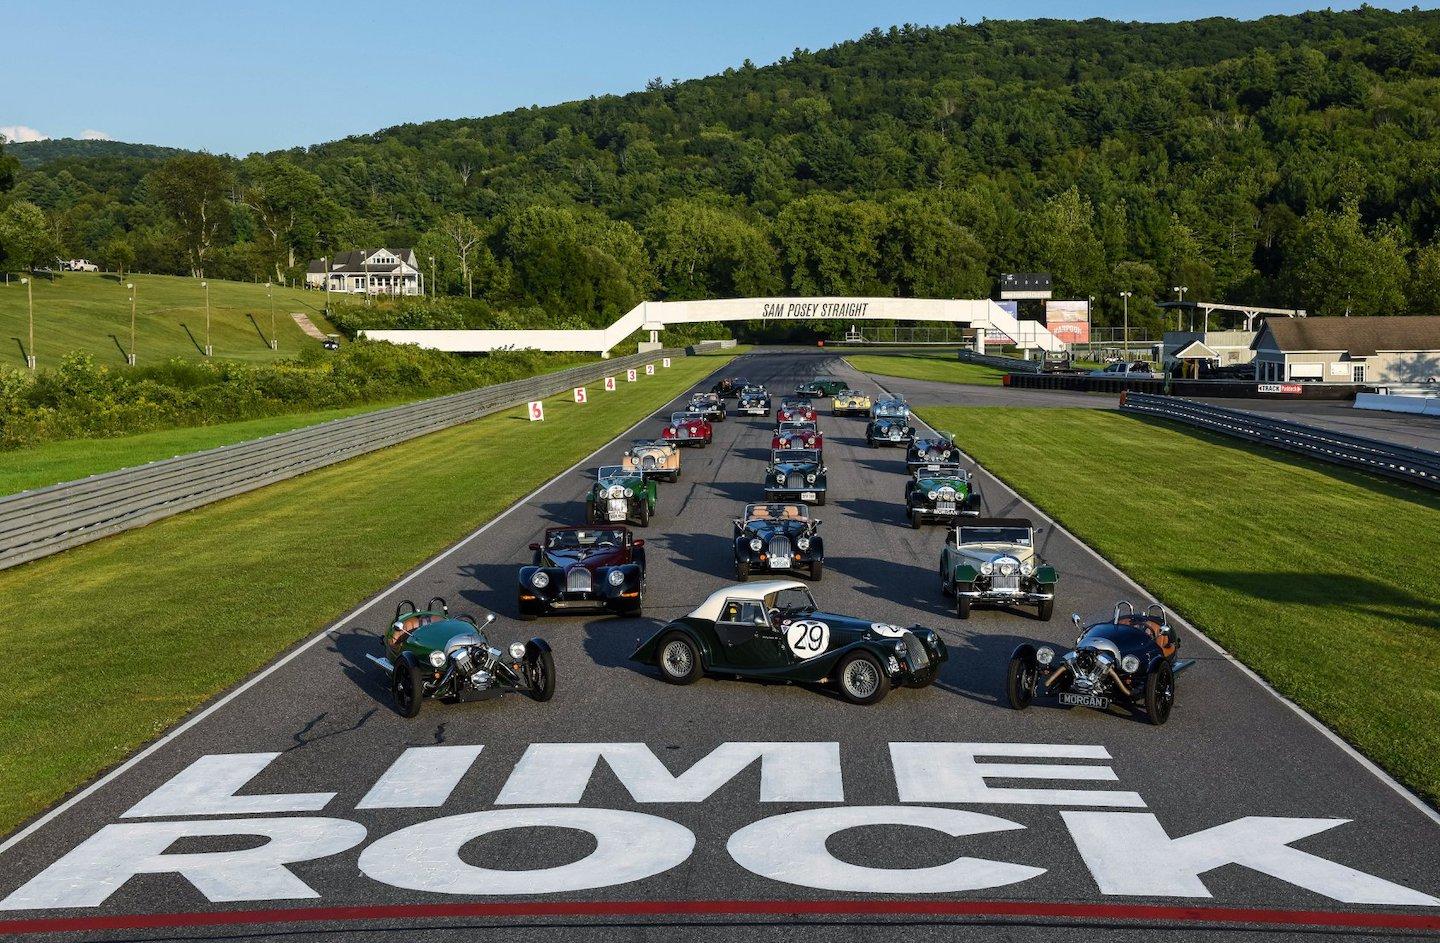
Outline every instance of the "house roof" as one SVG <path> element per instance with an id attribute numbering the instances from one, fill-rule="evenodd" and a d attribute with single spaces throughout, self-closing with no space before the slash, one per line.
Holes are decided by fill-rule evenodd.
<path id="1" fill-rule="evenodd" d="M 364 260 L 377 252 L 386 251 L 405 263 L 415 267 L 417 263 L 412 248 L 392 249 L 385 247 L 374 249 L 364 249 L 339 252 L 330 258 L 330 272 L 347 274 L 382 273 L 395 270 L 393 268 L 375 265 L 365 266 Z M 326 271 L 324 259 L 311 260 L 307 268 L 307 273 L 322 274 Z"/>
<path id="2" fill-rule="evenodd" d="M 1317 317 L 1290 319 L 1269 319 L 1251 347 L 1257 347 L 1262 337 L 1269 335 L 1278 349 L 1285 352 L 1308 351 L 1348 351 L 1351 356 L 1374 356 L 1379 351 L 1440 351 L 1440 316 L 1360 316 L 1356 317 Z"/>
<path id="3" fill-rule="evenodd" d="M 1173 356 L 1177 359 L 1214 359 L 1219 356 L 1217 352 L 1199 340 L 1195 340 L 1175 352 Z"/>

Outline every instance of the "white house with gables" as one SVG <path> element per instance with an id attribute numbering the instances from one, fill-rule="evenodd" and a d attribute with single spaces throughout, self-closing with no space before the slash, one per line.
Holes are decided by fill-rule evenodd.
<path id="1" fill-rule="evenodd" d="M 311 260 L 306 271 L 306 287 L 343 293 L 422 296 L 425 292 L 423 276 L 413 249 L 397 249 L 380 248 L 355 250 L 339 253 L 332 258 Z"/>

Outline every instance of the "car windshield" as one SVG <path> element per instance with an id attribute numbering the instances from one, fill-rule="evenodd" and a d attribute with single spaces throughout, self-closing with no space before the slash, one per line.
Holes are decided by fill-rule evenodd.
<path id="1" fill-rule="evenodd" d="M 772 452 L 772 462 L 776 464 L 783 463 L 818 463 L 818 454 L 815 450 L 801 449 L 780 449 Z"/>
<path id="2" fill-rule="evenodd" d="M 917 468 L 915 474 L 917 479 L 957 479 L 965 480 L 968 476 L 964 469 L 958 465 L 930 465 Z"/>
<path id="3" fill-rule="evenodd" d="M 628 477 L 624 467 L 619 465 L 613 465 L 611 466 L 600 466 L 597 472 L 597 478 L 602 480 L 604 479 L 620 477 Z"/>
<path id="4" fill-rule="evenodd" d="M 567 529 L 547 532 L 546 550 L 560 550 L 596 547 L 620 547 L 624 541 L 624 531 L 616 529 L 576 530 Z"/>
<path id="5" fill-rule="evenodd" d="M 876 415 L 882 417 L 903 417 L 907 416 L 909 411 L 907 406 L 903 404 L 883 403 L 876 406 Z"/>
<path id="6" fill-rule="evenodd" d="M 813 598 L 807 589 L 800 587 L 781 589 L 767 599 L 767 608 L 776 608 L 783 614 L 814 611 L 816 607 Z"/>
<path id="7" fill-rule="evenodd" d="M 695 413 L 687 412 L 678 412 L 671 415 L 671 424 L 677 426 L 689 421 L 696 420 L 703 417 Z"/>
<path id="8" fill-rule="evenodd" d="M 809 520 L 809 511 L 807 506 L 802 504 L 789 504 L 772 503 L 750 505 L 746 506 L 745 521 L 802 520 Z"/>
<path id="9" fill-rule="evenodd" d="M 1032 529 L 1023 527 L 991 526 L 965 526 L 960 528 L 959 540 L 960 544 L 975 543 L 1003 543 L 1029 547 L 1032 543 Z"/>
<path id="10" fill-rule="evenodd" d="M 779 433 L 796 432 L 814 432 L 817 428 L 815 422 L 808 421 L 785 421 L 780 423 L 779 428 Z"/>

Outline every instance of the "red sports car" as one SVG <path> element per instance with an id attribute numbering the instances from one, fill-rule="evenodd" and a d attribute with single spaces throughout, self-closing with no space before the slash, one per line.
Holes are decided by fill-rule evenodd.
<path id="1" fill-rule="evenodd" d="M 685 412 L 678 412 L 671 415 L 669 424 L 662 430 L 662 440 L 678 444 L 704 447 L 712 442 L 713 434 L 711 423 L 701 414 Z"/>
<path id="2" fill-rule="evenodd" d="M 815 421 L 794 421 L 792 422 L 782 422 L 772 437 L 771 449 L 811 449 L 822 452 L 824 439 L 823 433 L 818 431 Z"/>
<path id="3" fill-rule="evenodd" d="M 811 401 L 787 398 L 781 402 L 776 414 L 777 422 L 804 421 L 816 422 L 818 416 Z"/>

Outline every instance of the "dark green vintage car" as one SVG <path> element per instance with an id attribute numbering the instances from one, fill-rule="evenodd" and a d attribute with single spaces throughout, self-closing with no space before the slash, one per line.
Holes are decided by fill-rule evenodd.
<path id="1" fill-rule="evenodd" d="M 856 704 L 876 704 L 895 686 L 922 688 L 934 682 L 949 652 L 934 630 L 917 625 L 906 628 L 866 619 L 819 611 L 806 585 L 795 579 L 738 584 L 716 591 L 687 616 L 668 623 L 636 649 L 631 660 L 657 666 L 666 682 L 689 685 L 705 674 L 816 684 L 833 684 L 844 698 Z"/>
<path id="2" fill-rule="evenodd" d="M 482 624 L 469 615 L 451 616 L 444 598 L 433 597 L 422 611 L 407 599 L 398 605 L 394 619 L 384 634 L 384 655 L 367 654 L 368 659 L 386 671 L 397 711 L 405 717 L 417 716 L 426 697 L 454 702 L 476 700 L 511 692 L 526 693 L 536 701 L 547 701 L 554 695 L 556 676 L 551 647 L 539 637 L 513 643 L 503 650 L 491 644 L 485 632 L 496 616 L 488 613 Z"/>
<path id="3" fill-rule="evenodd" d="M 840 378 L 831 376 L 821 376 L 796 386 L 795 394 L 801 396 L 808 396 L 814 398 L 832 397 L 849 388 L 848 383 Z"/>
<path id="4" fill-rule="evenodd" d="M 591 524 L 635 522 L 639 526 L 648 526 L 656 507 L 658 488 L 657 482 L 640 471 L 628 470 L 622 465 L 600 466 L 597 472 L 597 479 L 586 498 L 586 522 Z"/>
<path id="5" fill-rule="evenodd" d="M 906 513 L 911 526 L 917 529 L 927 522 L 953 524 L 963 517 L 978 517 L 981 509 L 981 495 L 967 470 L 955 463 L 933 463 L 914 467 L 912 478 L 906 483 L 905 494 Z"/>

